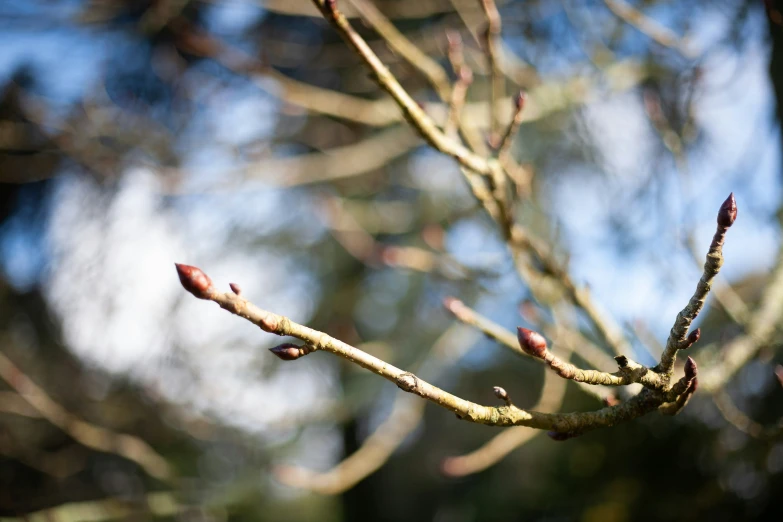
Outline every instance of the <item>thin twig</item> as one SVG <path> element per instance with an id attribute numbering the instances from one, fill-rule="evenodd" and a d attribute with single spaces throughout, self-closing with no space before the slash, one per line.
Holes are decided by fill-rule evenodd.
<path id="1" fill-rule="evenodd" d="M 376 471 L 390 458 L 393 453 L 420 424 L 424 413 L 426 402 L 401 391 L 396 397 L 390 414 L 362 444 L 359 449 L 328 471 L 319 472 L 291 466 L 281 466 L 275 470 L 276 478 L 287 485 L 331 495 L 342 493 Z M 424 362 L 422 370 L 430 378 L 438 378 L 448 362 L 458 358 L 478 340 L 478 334 L 461 325 L 455 325 L 446 330 L 432 346 L 432 355 Z"/>
<path id="2" fill-rule="evenodd" d="M 611 426 L 645 415 L 666 403 L 674 401 L 684 390 L 655 390 L 645 389 L 628 401 L 592 412 L 564 413 L 555 414 L 523 410 L 513 405 L 495 407 L 481 405 L 461 398 L 437 387 L 410 372 L 402 370 L 380 359 L 321 332 L 297 323 L 286 317 L 259 308 L 244 298 L 232 292 L 221 293 L 213 285 L 209 277 L 196 267 L 178 264 L 176 268 L 183 287 L 198 298 L 213 301 L 222 308 L 251 322 L 267 332 L 282 336 L 290 336 L 305 342 L 298 351 L 283 345 L 272 350 L 275 354 L 288 361 L 318 351 L 330 352 L 370 371 L 392 382 L 404 391 L 426 399 L 456 414 L 458 418 L 476 423 L 497 426 L 524 426 L 552 431 L 558 440 L 571 437 L 597 428 Z"/>
<path id="3" fill-rule="evenodd" d="M 687 58 L 692 58 L 696 55 L 675 32 L 663 26 L 656 21 L 641 12 L 623 0 L 604 0 L 604 2 L 611 11 L 618 17 L 644 34 L 657 43 L 663 46 L 674 49 Z"/>
<path id="4" fill-rule="evenodd" d="M 499 104 L 504 95 L 503 88 L 503 75 L 499 65 L 500 41 L 502 26 L 501 18 L 494 0 L 479 0 L 486 18 L 487 24 L 484 36 L 485 51 L 491 77 L 490 98 L 490 142 L 495 149 L 498 145 L 500 129 Z"/>

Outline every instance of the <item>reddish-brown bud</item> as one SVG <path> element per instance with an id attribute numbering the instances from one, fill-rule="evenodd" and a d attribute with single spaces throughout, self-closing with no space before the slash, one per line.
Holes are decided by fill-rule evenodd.
<path id="1" fill-rule="evenodd" d="M 689 356 L 686 361 L 685 366 L 685 376 L 688 381 L 693 381 L 697 377 L 698 373 L 698 368 L 696 363 L 693 358 Z"/>
<path id="2" fill-rule="evenodd" d="M 718 214 L 717 221 L 719 226 L 727 228 L 731 226 L 736 219 L 738 211 L 735 198 L 733 192 L 732 192 L 721 206 Z"/>
<path id="3" fill-rule="evenodd" d="M 536 332 L 522 327 L 518 327 L 518 341 L 522 350 L 530 356 L 542 359 L 547 355 L 547 343 L 543 336 Z"/>
<path id="4" fill-rule="evenodd" d="M 603 400 L 604 404 L 609 407 L 615 406 L 619 404 L 620 404 L 620 400 L 618 399 L 616 395 L 612 394 L 606 396 Z"/>
<path id="5" fill-rule="evenodd" d="M 517 112 L 520 112 L 524 110 L 526 99 L 526 95 L 525 91 L 521 90 L 514 96 L 514 105 Z"/>
<path id="6" fill-rule="evenodd" d="M 269 349 L 272 353 L 282 360 L 289 361 L 297 359 L 306 353 L 297 345 L 292 343 L 285 343 Z"/>
<path id="7" fill-rule="evenodd" d="M 193 266 L 175 263 L 175 266 L 181 283 L 184 288 L 196 297 L 202 299 L 208 299 L 212 286 L 212 282 L 208 276 L 198 268 Z"/>
<path id="8" fill-rule="evenodd" d="M 229 283 L 229 285 L 233 293 L 234 293 L 238 296 L 241 295 L 241 288 L 238 284 L 234 283 Z"/>
<path id="9" fill-rule="evenodd" d="M 689 348 L 697 342 L 700 338 L 700 328 L 696 328 L 694 331 L 690 332 L 687 338 L 687 340 L 685 348 Z"/>
<path id="10" fill-rule="evenodd" d="M 332 12 L 336 11 L 337 7 L 337 0 L 324 0 L 324 5 L 327 10 Z"/>

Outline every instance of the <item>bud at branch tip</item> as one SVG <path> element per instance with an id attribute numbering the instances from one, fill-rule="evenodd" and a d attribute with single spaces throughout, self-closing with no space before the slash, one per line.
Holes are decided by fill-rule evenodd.
<path id="1" fill-rule="evenodd" d="M 196 297 L 202 299 L 208 299 L 212 288 L 212 282 L 206 274 L 198 268 L 193 266 L 182 264 L 174 263 L 181 283 L 185 289 Z"/>
<path id="2" fill-rule="evenodd" d="M 717 220 L 719 226 L 727 228 L 731 226 L 736 219 L 738 211 L 736 201 L 733 192 L 732 192 L 720 207 Z"/>
<path id="3" fill-rule="evenodd" d="M 522 327 L 518 327 L 518 341 L 520 346 L 524 352 L 533 357 L 543 359 L 547 353 L 547 345 L 546 341 L 542 335 L 534 331 Z"/>

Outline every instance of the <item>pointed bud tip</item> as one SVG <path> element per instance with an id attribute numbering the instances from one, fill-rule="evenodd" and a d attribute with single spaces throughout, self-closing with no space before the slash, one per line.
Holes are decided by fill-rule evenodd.
<path id="1" fill-rule="evenodd" d="M 689 356 L 686 361 L 685 366 L 685 375 L 687 379 L 691 380 L 695 379 L 698 374 L 698 368 L 696 363 L 694 359 Z"/>
<path id="2" fill-rule="evenodd" d="M 212 281 L 203 271 L 196 267 L 179 263 L 174 263 L 181 283 L 184 288 L 196 297 L 202 299 L 208 299 L 212 286 Z"/>
<path id="3" fill-rule="evenodd" d="M 238 284 L 234 283 L 229 283 L 229 285 L 233 293 L 234 293 L 238 296 L 241 295 L 241 288 Z"/>
<path id="4" fill-rule="evenodd" d="M 287 361 L 291 361 L 297 359 L 303 355 L 301 350 L 299 346 L 295 344 L 291 343 L 285 343 L 269 349 L 273 354 L 282 360 Z"/>
<path id="5" fill-rule="evenodd" d="M 733 224 L 736 219 L 738 211 L 736 201 L 733 192 L 732 192 L 721 206 L 719 211 L 717 221 L 720 226 L 728 228 Z"/>
<path id="6" fill-rule="evenodd" d="M 518 327 L 518 341 L 520 346 L 524 352 L 533 357 L 540 358 L 544 358 L 547 353 L 547 345 L 546 341 L 542 335 L 534 331 L 522 327 Z"/>

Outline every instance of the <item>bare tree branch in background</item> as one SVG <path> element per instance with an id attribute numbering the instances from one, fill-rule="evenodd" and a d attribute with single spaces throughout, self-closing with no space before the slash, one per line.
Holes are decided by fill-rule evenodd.
<path id="1" fill-rule="evenodd" d="M 294 360 L 317 351 L 328 351 L 393 382 L 405 392 L 415 394 L 455 413 L 459 418 L 478 423 L 499 426 L 521 426 L 549 431 L 554 440 L 564 440 L 600 427 L 606 427 L 640 417 L 656 410 L 669 415 L 678 413 L 686 404 L 698 387 L 698 370 L 692 358 L 687 359 L 683 378 L 674 381 L 674 364 L 678 352 L 692 346 L 699 338 L 699 330 L 689 331 L 690 325 L 702 308 L 712 283 L 723 262 L 722 248 L 726 233 L 736 218 L 737 212 L 733 194 L 723 203 L 718 214 L 718 227 L 708 252 L 703 275 L 691 300 L 678 316 L 658 365 L 651 369 L 627 358 L 628 343 L 618 325 L 593 302 L 586 290 L 577 287 L 544 242 L 532 236 L 515 220 L 506 182 L 509 176 L 508 167 L 493 157 L 484 157 L 459 142 L 453 133 L 463 94 L 451 101 L 452 109 L 445 128 L 441 129 L 400 84 L 338 9 L 336 0 L 313 0 L 316 6 L 372 71 L 374 79 L 396 102 L 406 120 L 433 148 L 454 158 L 459 164 L 474 194 L 496 223 L 510 250 L 519 274 L 536 294 L 536 280 L 546 273 L 559 282 L 574 305 L 584 311 L 606 342 L 616 352 L 617 371 L 609 372 L 580 368 L 551 351 L 541 334 L 520 327 L 516 337 L 476 314 L 457 300 L 447 301 L 447 308 L 465 323 L 471 324 L 509 347 L 544 363 L 559 377 L 587 386 L 618 386 L 641 385 L 642 390 L 619 404 L 612 396 L 600 395 L 609 406 L 593 412 L 553 413 L 556 405 L 541 398 L 545 411 L 528 411 L 516 407 L 502 388 L 496 388 L 496 394 L 506 402 L 505 406 L 484 406 L 453 395 L 416 376 L 326 334 L 296 323 L 290 319 L 258 308 L 237 293 L 221 293 L 200 269 L 185 265 L 176 265 L 182 285 L 197 298 L 214 301 L 224 309 L 258 325 L 262 330 L 282 336 L 291 336 L 303 341 L 304 345 L 284 344 L 271 350 L 283 360 Z M 383 448 L 365 463 L 352 456 L 332 472 L 322 475 L 286 472 L 286 481 L 325 492 L 342 491 L 381 465 L 409 431 L 412 422 L 396 409 L 383 428 L 369 439 L 364 449 Z M 454 474 L 463 474 L 490 464 L 530 437 L 516 434 L 490 444 L 488 453 L 474 461 L 457 461 Z M 505 157 L 522 119 L 524 98 L 520 96 L 504 137 L 497 144 Z M 435 68 L 428 69 L 422 57 L 409 49 L 402 52 L 428 76 L 445 101 L 450 96 Z M 378 17 L 374 26 L 388 38 L 406 43 Z M 493 2 L 483 2 L 491 26 L 497 12 Z M 495 120 L 498 97 L 493 95 L 490 110 Z M 496 48 L 488 45 L 492 71 Z M 581 354 L 578 345 L 568 344 L 567 349 Z M 457 88 L 468 89 L 464 80 L 458 80 Z M 530 255 L 543 267 L 537 268 L 530 263 Z M 499 35 L 499 18 L 495 26 L 494 38 Z"/>

